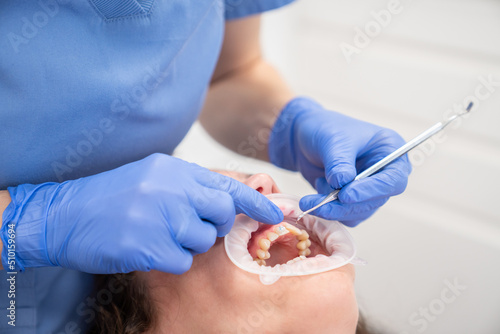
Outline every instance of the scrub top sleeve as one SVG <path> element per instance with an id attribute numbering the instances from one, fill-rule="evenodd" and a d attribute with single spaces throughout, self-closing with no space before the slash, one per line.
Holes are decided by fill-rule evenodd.
<path id="1" fill-rule="evenodd" d="M 281 7 L 290 3 L 295 0 L 224 0 L 225 8 L 225 19 L 229 20 L 241 18 Z"/>

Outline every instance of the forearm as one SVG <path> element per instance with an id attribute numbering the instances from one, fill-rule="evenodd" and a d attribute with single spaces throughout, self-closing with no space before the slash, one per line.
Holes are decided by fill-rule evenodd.
<path id="1" fill-rule="evenodd" d="M 230 149 L 240 154 L 268 161 L 267 143 L 271 128 L 283 107 L 293 98 L 293 94 L 279 74 L 271 65 L 267 63 L 259 56 L 250 63 L 238 70 L 231 72 L 212 83 L 207 98 L 200 120 L 205 129 L 219 142 Z"/>
<path id="2" fill-rule="evenodd" d="M 3 216 L 3 213 L 6 208 L 10 202 L 11 200 L 9 193 L 5 190 L 1 191 L 0 192 L 0 218 Z M 1 239 L 0 240 L 0 254 L 2 253 L 2 249 L 3 245 Z M 4 268 L 0 260 L 0 270 L 2 270 Z M 0 219 L 0 227 L 0 229 L 3 223 L 3 219 Z"/>

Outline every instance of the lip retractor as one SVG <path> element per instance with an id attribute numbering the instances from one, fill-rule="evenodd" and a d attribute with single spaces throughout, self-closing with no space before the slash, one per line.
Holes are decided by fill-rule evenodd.
<path id="1" fill-rule="evenodd" d="M 283 276 L 297 276 L 315 274 L 335 269 L 350 263 L 357 264 L 365 264 L 364 260 L 356 257 L 356 248 L 353 239 L 346 228 L 340 222 L 326 220 L 318 217 L 307 215 L 297 224 L 296 219 L 301 212 L 299 205 L 300 197 L 281 194 L 272 194 L 267 197 L 281 209 L 285 217 L 284 221 L 300 229 L 305 229 L 311 236 L 329 255 L 320 254 L 313 257 L 304 257 L 300 261 L 272 266 L 259 265 L 252 257 L 248 250 L 248 245 L 253 233 L 258 230 L 260 223 L 242 214 L 238 215 L 231 231 L 225 238 L 224 242 L 226 252 L 230 260 L 241 269 L 251 273 L 259 275 L 262 283 L 267 285 L 272 284 Z"/>

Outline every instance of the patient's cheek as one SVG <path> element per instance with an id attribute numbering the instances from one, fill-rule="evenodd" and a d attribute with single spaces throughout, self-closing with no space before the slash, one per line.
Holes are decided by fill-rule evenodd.
<path id="1" fill-rule="evenodd" d="M 236 327 L 244 323 L 254 325 L 251 332 L 258 333 L 263 333 L 267 331 L 271 333 L 321 333 L 354 334 L 358 315 L 358 311 L 351 277 L 333 272 L 316 275 L 295 277 L 283 277 L 273 285 L 262 285 L 257 279 L 250 281 L 235 292 L 239 297 L 237 302 L 232 304 L 231 308 L 235 311 Z"/>
<path id="2" fill-rule="evenodd" d="M 220 326 L 222 320 L 227 326 L 219 333 L 234 332 L 234 328 L 238 328 L 239 332 L 258 333 L 321 333 L 354 334 L 357 318 L 357 306 L 353 288 L 354 269 L 351 264 L 331 271 L 309 276 L 283 277 L 272 285 L 263 285 L 257 275 L 249 273 L 235 266 L 229 259 L 224 251 L 222 239 L 207 253 L 196 255 L 193 270 L 182 276 L 189 277 L 188 281 L 183 281 L 187 292 L 202 310 L 214 308 L 214 300 L 222 317 L 207 317 L 207 326 L 216 326 L 208 322 L 213 321 Z M 199 289 L 193 289 L 194 286 L 204 286 L 204 293 L 200 294 Z"/>
<path id="3" fill-rule="evenodd" d="M 294 321 L 293 328 L 315 333 L 354 334 L 358 318 L 358 309 L 352 279 L 351 277 L 342 272 L 333 271 L 315 275 L 300 277 L 295 277 L 301 280 L 300 289 L 298 288 L 293 291 L 293 283 L 289 288 L 295 296 L 295 307 L 290 308 L 288 315 L 291 315 L 298 320 Z"/>

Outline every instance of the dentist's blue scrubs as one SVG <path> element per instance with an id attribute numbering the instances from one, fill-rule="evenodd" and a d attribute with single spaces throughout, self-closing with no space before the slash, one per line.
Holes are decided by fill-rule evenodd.
<path id="1" fill-rule="evenodd" d="M 198 116 L 222 45 L 225 20 L 240 18 L 282 6 L 294 0 L 1 0 L 0 8 L 0 189 L 25 183 L 38 183 L 67 180 L 102 172 L 145 157 L 154 152 L 172 153 Z M 0 333 L 82 333 L 90 320 L 92 275 L 59 268 L 28 269 L 16 277 L 16 327 L 8 325 L 8 286 L 6 271 L 0 271 Z"/>

